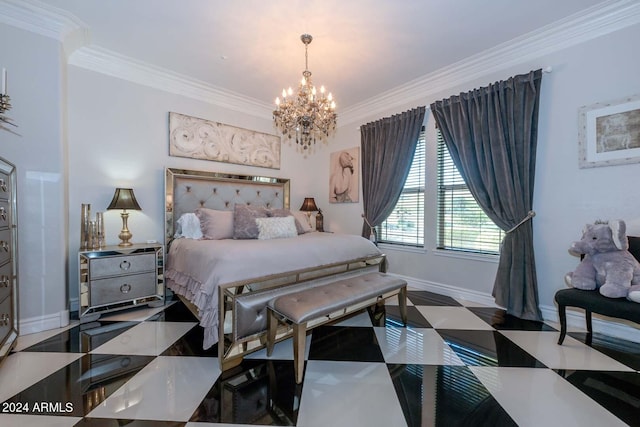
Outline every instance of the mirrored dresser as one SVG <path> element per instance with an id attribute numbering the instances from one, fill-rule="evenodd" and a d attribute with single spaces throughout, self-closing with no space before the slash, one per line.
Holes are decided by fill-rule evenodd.
<path id="1" fill-rule="evenodd" d="M 0 157 L 0 363 L 8 355 L 15 345 L 18 335 L 18 308 L 17 229 L 16 186 L 16 173 L 15 166 Z"/>

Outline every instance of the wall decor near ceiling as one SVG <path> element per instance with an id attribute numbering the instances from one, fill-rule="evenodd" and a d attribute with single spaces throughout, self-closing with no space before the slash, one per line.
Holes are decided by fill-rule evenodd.
<path id="1" fill-rule="evenodd" d="M 579 108 L 579 168 L 585 168 L 636 163 L 640 162 L 640 94 L 610 102 L 602 102 Z"/>
<path id="2" fill-rule="evenodd" d="M 171 156 L 210 160 L 214 161 L 276 169 L 280 169 L 281 140 L 279 136 L 259 132 L 172 112 L 169 114 L 170 148 L 169 152 Z"/>
<path id="3" fill-rule="evenodd" d="M 330 203 L 344 203 L 359 202 L 359 197 L 358 179 L 359 173 L 359 147 L 355 147 L 331 153 L 330 158 L 330 168 L 329 199 Z"/>

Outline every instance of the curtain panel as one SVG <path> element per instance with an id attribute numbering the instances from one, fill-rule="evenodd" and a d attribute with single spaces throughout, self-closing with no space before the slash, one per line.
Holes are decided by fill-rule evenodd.
<path id="1" fill-rule="evenodd" d="M 430 107 L 453 161 L 475 199 L 486 214 L 506 233 L 502 245 L 498 269 L 494 284 L 493 295 L 498 305 L 505 307 L 508 313 L 523 319 L 542 320 L 538 302 L 537 281 L 533 243 L 532 208 L 534 186 L 539 100 L 542 71 L 537 70 L 433 103 Z"/>
<path id="2" fill-rule="evenodd" d="M 404 184 L 409 173 L 421 128 L 423 124 L 426 108 L 422 106 L 408 111 L 372 122 L 361 126 L 361 160 L 364 221 L 362 231 L 362 236 L 368 239 L 371 234 L 372 228 L 380 225 L 392 212 L 401 194 Z"/>

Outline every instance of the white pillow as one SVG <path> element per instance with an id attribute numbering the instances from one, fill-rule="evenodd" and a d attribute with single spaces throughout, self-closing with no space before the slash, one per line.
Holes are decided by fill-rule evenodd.
<path id="1" fill-rule="evenodd" d="M 201 239 L 203 236 L 201 229 L 200 221 L 195 213 L 184 213 L 177 221 L 178 229 L 174 236 L 176 238 L 181 238 L 181 237 L 193 239 Z"/>
<path id="2" fill-rule="evenodd" d="M 288 216 L 286 217 L 278 217 L 256 218 L 255 220 L 259 230 L 258 239 L 262 240 L 271 239 L 297 237 L 298 233 L 295 224 L 295 220 L 293 216 Z"/>
<path id="3" fill-rule="evenodd" d="M 298 221 L 302 228 L 304 233 L 310 232 L 314 230 L 310 222 L 310 218 L 307 214 L 306 212 L 300 211 L 291 211 L 294 216 Z"/>

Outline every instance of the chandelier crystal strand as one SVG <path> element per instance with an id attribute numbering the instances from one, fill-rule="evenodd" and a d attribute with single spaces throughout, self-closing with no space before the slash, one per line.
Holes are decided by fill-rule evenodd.
<path id="1" fill-rule="evenodd" d="M 328 138 L 335 132 L 337 115 L 335 111 L 335 102 L 331 93 L 327 94 L 323 85 L 318 92 L 313 84 L 311 78 L 312 73 L 308 70 L 308 46 L 312 40 L 312 36 L 308 34 L 302 34 L 301 40 L 305 46 L 305 69 L 296 94 L 294 95 L 292 88 L 282 90 L 282 101 L 279 97 L 275 99 L 276 107 L 273 114 L 275 126 L 284 136 L 291 140 L 295 137 L 296 143 L 301 152 L 308 153 L 312 147 L 318 141 L 326 143 Z"/>

